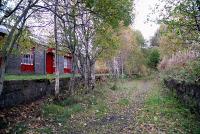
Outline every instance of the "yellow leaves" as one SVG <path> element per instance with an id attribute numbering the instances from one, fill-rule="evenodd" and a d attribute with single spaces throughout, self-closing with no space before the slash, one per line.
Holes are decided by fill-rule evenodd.
<path id="1" fill-rule="evenodd" d="M 170 56 L 170 55 L 179 51 L 183 51 L 185 48 L 186 50 L 186 48 L 183 41 L 179 39 L 176 35 L 172 33 L 169 33 L 164 36 L 161 36 L 160 40 L 159 41 L 159 48 L 161 56 L 162 57 L 166 56 Z"/>
<path id="2" fill-rule="evenodd" d="M 19 52 L 23 53 L 30 52 L 30 51 L 35 45 L 34 41 L 32 40 L 30 31 L 28 29 L 24 29 L 21 36 L 17 42 L 17 43 L 19 46 Z"/>
<path id="3" fill-rule="evenodd" d="M 132 51 L 139 47 L 139 45 L 137 41 L 136 42 L 136 37 L 134 31 L 129 27 L 122 26 L 120 29 L 119 35 L 120 37 L 121 49 L 127 51 Z"/>
<path id="4" fill-rule="evenodd" d="M 131 75 L 133 72 L 138 74 L 145 75 L 146 75 L 148 71 L 147 70 L 146 66 L 144 65 L 145 59 L 143 54 L 141 50 L 141 46 L 140 41 L 142 41 L 137 39 L 141 38 L 138 36 L 138 33 L 140 32 L 132 30 L 130 27 L 126 27 L 121 25 L 120 29 L 118 34 L 120 39 L 120 51 L 123 57 L 123 60 L 126 73 Z M 141 36 L 142 38 L 142 35 Z"/>
<path id="5" fill-rule="evenodd" d="M 95 39 L 94 44 L 95 48 L 99 49 L 103 51 L 98 58 L 107 59 L 111 58 L 116 55 L 117 52 L 119 47 L 119 42 L 118 44 L 119 40 L 118 37 L 112 28 L 112 27 L 106 24 L 102 24 L 100 28 L 98 29 Z"/>

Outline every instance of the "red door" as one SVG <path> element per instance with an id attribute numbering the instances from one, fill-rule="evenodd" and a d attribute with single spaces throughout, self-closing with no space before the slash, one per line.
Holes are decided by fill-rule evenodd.
<path id="1" fill-rule="evenodd" d="M 52 52 L 48 52 L 46 55 L 46 70 L 47 74 L 53 74 L 54 72 L 54 66 L 53 68 L 54 62 L 54 56 Z"/>

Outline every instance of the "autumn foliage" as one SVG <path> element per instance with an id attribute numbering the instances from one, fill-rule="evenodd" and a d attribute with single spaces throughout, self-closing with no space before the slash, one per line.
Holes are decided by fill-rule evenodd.
<path id="1" fill-rule="evenodd" d="M 189 50 L 182 52 L 178 52 L 174 54 L 173 54 L 169 57 L 164 57 L 160 63 L 158 67 L 161 70 L 166 70 L 171 68 L 175 66 L 182 66 L 186 65 L 187 62 L 197 59 L 199 56 L 199 52 Z"/>

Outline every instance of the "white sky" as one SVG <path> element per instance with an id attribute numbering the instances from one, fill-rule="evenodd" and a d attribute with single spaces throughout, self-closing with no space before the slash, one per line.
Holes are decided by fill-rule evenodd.
<path id="1" fill-rule="evenodd" d="M 135 18 L 134 23 L 132 27 L 134 28 L 132 29 L 136 29 L 141 31 L 145 39 L 148 40 L 152 37 L 157 29 L 158 29 L 159 25 L 156 24 L 151 22 L 147 22 L 147 17 L 151 12 L 151 8 L 155 7 L 153 6 L 159 1 L 157 0 L 135 0 Z"/>

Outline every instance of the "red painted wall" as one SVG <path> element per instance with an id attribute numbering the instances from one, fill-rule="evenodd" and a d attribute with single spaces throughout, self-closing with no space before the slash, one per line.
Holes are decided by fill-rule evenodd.
<path id="1" fill-rule="evenodd" d="M 21 71 L 24 72 L 34 72 L 34 65 L 31 65 L 21 64 Z"/>
<path id="2" fill-rule="evenodd" d="M 33 73 L 34 72 L 34 63 L 33 64 L 33 65 L 25 64 L 22 63 L 21 66 L 21 72 L 29 72 Z M 34 55 L 35 48 L 34 47 L 31 49 L 31 53 Z M 33 63 L 34 61 L 34 60 L 33 58 Z M 33 57 L 34 57 L 34 56 L 33 55 Z"/>
<path id="3" fill-rule="evenodd" d="M 64 68 L 64 73 L 71 73 L 73 71 L 69 68 Z"/>

